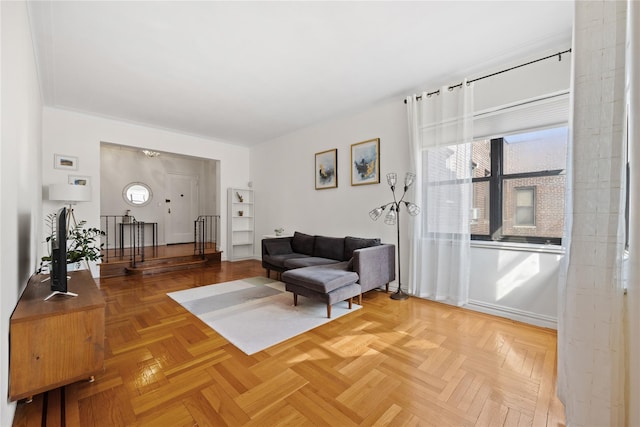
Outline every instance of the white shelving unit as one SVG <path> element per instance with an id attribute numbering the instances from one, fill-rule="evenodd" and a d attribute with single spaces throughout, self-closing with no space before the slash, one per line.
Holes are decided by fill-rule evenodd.
<path id="1" fill-rule="evenodd" d="M 252 189 L 234 188 L 228 188 L 228 197 L 227 240 L 228 244 L 227 255 L 229 261 L 234 261 L 253 258 L 255 254 L 255 250 L 254 193 Z"/>

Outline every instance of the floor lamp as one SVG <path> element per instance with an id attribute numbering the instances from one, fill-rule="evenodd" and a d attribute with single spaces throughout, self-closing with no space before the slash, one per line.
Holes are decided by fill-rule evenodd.
<path id="1" fill-rule="evenodd" d="M 86 185 L 58 184 L 49 184 L 49 195 L 48 199 L 51 201 L 62 201 L 69 205 L 67 219 L 67 232 L 69 232 L 72 223 L 75 229 L 78 224 L 75 217 L 73 206 L 79 202 L 87 202 L 91 201 L 91 187 Z M 90 269 L 88 261 L 85 260 L 88 269 Z"/>
<path id="2" fill-rule="evenodd" d="M 393 197 L 393 201 L 369 211 L 370 218 L 375 221 L 381 216 L 387 207 L 390 207 L 384 219 L 385 224 L 392 225 L 396 225 L 397 233 L 397 241 L 398 277 L 398 284 L 397 291 L 390 296 L 395 300 L 403 300 L 408 298 L 408 294 L 402 291 L 401 278 L 400 272 L 401 268 L 400 251 L 400 224 L 399 217 L 402 204 L 411 216 L 419 215 L 420 209 L 416 204 L 404 200 L 407 191 L 411 186 L 415 179 L 415 174 L 409 172 L 405 174 L 404 189 L 401 198 L 398 200 L 395 193 L 397 178 L 397 173 L 391 173 L 387 174 L 387 182 L 392 192 Z"/>
<path id="3" fill-rule="evenodd" d="M 69 214 L 67 218 L 67 229 L 69 229 L 72 220 L 74 227 L 78 225 L 74 213 L 73 206 L 79 202 L 87 202 L 91 201 L 91 187 L 84 185 L 60 184 L 49 184 L 49 201 L 62 201 L 69 205 Z"/>

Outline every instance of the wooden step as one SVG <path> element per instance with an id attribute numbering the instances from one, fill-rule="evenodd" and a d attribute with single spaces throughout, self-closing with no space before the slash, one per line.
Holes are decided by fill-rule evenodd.
<path id="1" fill-rule="evenodd" d="M 129 258 L 119 259 L 112 257 L 106 262 L 99 264 L 100 268 L 100 277 L 104 278 L 131 275 L 149 275 L 162 273 L 172 271 L 184 270 L 201 267 L 219 265 L 221 262 L 221 251 L 206 250 L 205 259 L 200 258 L 198 255 L 186 254 L 170 256 L 152 257 L 147 257 L 144 262 L 137 262 L 134 269 Z"/>
<path id="2" fill-rule="evenodd" d="M 144 262 L 137 262 L 137 265 L 141 265 L 146 267 L 157 266 L 163 265 L 169 263 L 180 263 L 192 261 L 197 260 L 202 260 L 202 258 L 196 255 L 183 255 L 179 256 L 167 257 L 149 258 L 145 258 Z"/>
<path id="3" fill-rule="evenodd" d="M 199 258 L 195 259 L 189 260 L 177 260 L 172 259 L 154 260 L 137 263 L 136 267 L 126 267 L 127 274 L 142 275 L 146 276 L 147 275 L 157 274 L 169 272 L 203 267 L 207 264 L 208 260 Z"/>
<path id="4" fill-rule="evenodd" d="M 126 261 L 108 262 L 103 262 L 98 264 L 100 271 L 100 277 L 102 278 L 122 276 L 127 275 L 126 268 L 131 265 L 130 261 Z"/>

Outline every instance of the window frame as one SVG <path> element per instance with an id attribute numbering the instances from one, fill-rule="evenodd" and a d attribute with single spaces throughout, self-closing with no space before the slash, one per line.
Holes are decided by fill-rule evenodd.
<path id="1" fill-rule="evenodd" d="M 509 179 L 532 178 L 550 176 L 556 176 L 561 174 L 567 169 L 560 169 L 530 172 L 507 174 L 503 174 L 504 168 L 504 137 L 490 138 L 490 146 L 491 172 L 489 176 L 485 177 L 472 178 L 472 185 L 476 182 L 489 182 L 489 235 L 471 234 L 471 240 L 477 240 L 522 243 L 562 245 L 562 237 L 515 236 L 513 235 L 503 235 L 501 231 L 503 225 L 504 181 Z"/>

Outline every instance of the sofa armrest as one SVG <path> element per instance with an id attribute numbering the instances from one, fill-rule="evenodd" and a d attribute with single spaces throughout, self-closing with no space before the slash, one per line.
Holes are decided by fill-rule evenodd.
<path id="1" fill-rule="evenodd" d="M 395 279 L 395 245 L 389 244 L 384 244 L 355 250 L 353 260 L 353 269 L 359 276 L 359 283 L 362 288 L 362 292 L 364 292 L 377 288 L 387 284 Z"/>

